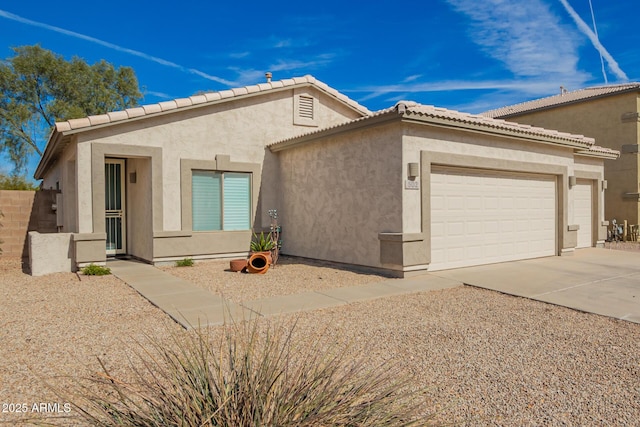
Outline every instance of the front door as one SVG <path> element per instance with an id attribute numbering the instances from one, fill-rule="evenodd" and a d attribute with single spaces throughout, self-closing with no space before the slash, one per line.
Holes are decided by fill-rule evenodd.
<path id="1" fill-rule="evenodd" d="M 125 162 L 123 159 L 106 159 L 105 164 L 105 213 L 106 239 L 106 254 L 112 256 L 118 254 L 124 254 L 126 251 L 126 236 L 125 231 L 126 227 L 125 214 L 125 190 L 124 186 Z"/>

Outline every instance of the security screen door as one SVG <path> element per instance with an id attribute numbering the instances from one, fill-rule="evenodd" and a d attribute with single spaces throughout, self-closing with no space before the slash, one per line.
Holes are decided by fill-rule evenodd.
<path id="1" fill-rule="evenodd" d="M 106 159 L 105 164 L 105 217 L 106 239 L 106 255 L 112 255 L 123 254 L 126 252 L 125 215 L 124 173 L 125 161 L 122 159 Z"/>

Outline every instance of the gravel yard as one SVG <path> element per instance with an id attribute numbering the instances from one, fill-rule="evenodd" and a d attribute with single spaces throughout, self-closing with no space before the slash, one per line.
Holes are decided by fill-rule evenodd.
<path id="1" fill-rule="evenodd" d="M 335 268 L 325 263 L 281 256 L 276 266 L 270 268 L 265 275 L 256 275 L 229 271 L 229 261 L 209 261 L 196 263 L 191 268 L 167 266 L 159 267 L 163 271 L 188 281 L 236 303 L 245 301 L 312 291 L 318 291 L 347 286 L 357 286 L 387 279 L 382 276 Z"/>
<path id="2" fill-rule="evenodd" d="M 284 322 L 297 322 L 296 337 L 301 343 L 315 341 L 320 333 L 348 346 L 346 356 L 365 355 L 370 364 L 396 363 L 413 379 L 416 388 L 425 388 L 425 411 L 438 411 L 440 420 L 470 426 L 501 425 L 637 425 L 640 415 L 640 325 L 468 287 L 457 288 L 382 299 L 283 317 Z M 0 421 L 14 426 L 23 419 L 8 410 L 11 403 L 26 403 L 31 411 L 33 403 L 64 403 L 43 386 L 42 379 L 60 387 L 68 386 L 68 379 L 56 377 L 61 374 L 88 375 L 99 370 L 95 356 L 103 358 L 107 366 L 126 379 L 129 375 L 127 358 L 136 342 L 149 335 L 163 339 L 171 333 L 187 333 L 114 276 L 82 278 L 74 274 L 57 274 L 36 278 L 21 273 L 17 260 L 0 259 Z M 202 263 L 190 268 L 162 268 L 235 301 L 341 286 L 366 285 L 382 277 L 287 261 L 261 277 L 225 272 L 220 262 Z"/>

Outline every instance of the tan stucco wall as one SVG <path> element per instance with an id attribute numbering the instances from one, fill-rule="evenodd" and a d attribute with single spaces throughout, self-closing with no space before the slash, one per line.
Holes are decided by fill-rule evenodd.
<path id="1" fill-rule="evenodd" d="M 180 159 L 214 160 L 217 154 L 230 155 L 231 161 L 242 162 L 262 163 L 265 155 L 265 144 L 310 131 L 309 126 L 293 126 L 293 90 L 264 95 L 258 98 L 250 98 L 166 115 L 139 122 L 132 122 L 115 127 L 109 127 L 79 134 L 78 158 L 83 154 L 81 148 L 95 142 L 110 144 L 161 147 L 162 151 L 163 185 L 162 189 L 163 209 L 163 231 L 181 230 L 180 191 Z M 318 122 L 325 126 L 343 122 L 356 116 L 355 112 L 347 110 L 335 101 L 322 97 L 318 111 Z M 84 213 L 82 224 L 88 226 L 91 220 L 90 215 Z M 80 200 L 80 209 L 83 213 L 88 212 Z M 84 177 L 88 173 L 85 169 L 78 173 Z M 87 187 L 86 191 L 89 195 L 92 191 Z M 86 185 L 92 181 L 87 178 Z M 268 186 L 264 193 L 269 193 Z M 311 91 L 319 96 L 317 91 Z"/>
<path id="2" fill-rule="evenodd" d="M 321 137 L 277 152 L 279 160 L 284 253 L 392 270 L 405 275 L 427 270 L 430 260 L 430 169 L 433 164 L 555 175 L 558 198 L 557 255 L 570 253 L 576 245 L 577 231 L 573 223 L 573 204 L 569 181 L 570 175 L 592 180 L 595 188 L 601 186 L 604 160 L 574 155 L 573 149 L 516 138 L 491 135 L 474 132 L 448 129 L 418 123 L 397 121 L 363 129 L 355 129 L 336 135 Z M 601 194 L 594 206 L 594 231 L 602 241 L 603 204 Z M 409 163 L 419 163 L 418 190 L 406 187 Z"/>
<path id="3" fill-rule="evenodd" d="M 280 222 L 282 226 L 283 252 L 292 255 L 381 268 L 379 232 L 397 232 L 402 230 L 402 172 L 401 127 L 397 125 L 354 130 L 279 152 L 280 162 Z"/>
<path id="4" fill-rule="evenodd" d="M 522 114 L 505 120 L 512 121 L 594 137 L 597 145 L 619 150 L 625 145 L 638 145 L 640 132 L 637 114 L 640 110 L 638 93 L 625 93 L 540 111 Z M 625 197 L 624 193 L 639 193 L 638 153 L 622 153 L 619 159 L 605 161 L 605 178 L 608 182 L 608 188 L 605 194 L 606 219 L 616 218 L 620 220 L 626 219 L 633 223 L 640 223 L 638 204 L 638 197 Z M 626 113 L 631 113 L 631 117 L 623 118 Z"/>
<path id="5" fill-rule="evenodd" d="M 31 276 L 40 276 L 56 272 L 68 272 L 75 271 L 75 266 L 72 261 L 73 257 L 73 253 L 71 243 L 72 233 L 50 233 L 42 234 L 32 230 L 28 235 L 29 243 L 29 264 Z"/>
<path id="6" fill-rule="evenodd" d="M 266 144 L 308 132 L 314 128 L 335 125 L 362 115 L 313 87 L 307 87 L 264 93 L 259 96 L 241 98 L 204 107 L 192 108 L 97 128 L 66 136 L 66 147 L 53 167 L 48 171 L 44 183 L 54 185 L 57 181 L 62 189 L 65 212 L 65 224 L 62 231 L 104 236 L 103 200 L 104 196 L 104 159 L 109 157 L 126 159 L 127 223 L 127 253 L 151 262 L 158 257 L 185 256 L 195 254 L 206 256 L 205 251 L 213 253 L 235 252 L 248 249 L 251 233 L 236 233 L 225 238 L 224 233 L 212 240 L 196 236 L 189 230 L 183 230 L 182 210 L 183 201 L 181 159 L 215 162 L 216 157 L 227 156 L 233 163 L 259 165 L 247 171 L 257 176 L 251 189 L 254 193 L 253 214 L 256 219 L 255 228 L 261 228 L 269 225 L 268 209 L 276 208 L 278 167 L 276 157 L 265 148 Z M 295 98 L 301 94 L 315 96 L 313 120 L 294 123 Z M 136 183 L 131 183 L 131 173 L 136 173 Z M 237 239 L 241 234 L 243 243 Z"/>
<path id="7" fill-rule="evenodd" d="M 76 145 L 73 143 L 68 145 L 62 154 L 48 171 L 42 182 L 42 189 L 61 190 L 62 205 L 60 207 L 63 220 L 60 232 L 78 232 L 77 211 L 77 200 L 76 195 L 78 189 L 76 185 Z"/>
<path id="8" fill-rule="evenodd" d="M 127 253 L 144 260 L 153 261 L 153 223 L 150 219 L 152 216 L 152 192 L 147 190 L 152 187 L 151 180 L 152 176 L 151 171 L 151 160 L 147 158 L 131 158 L 126 160 L 125 189 L 126 187 L 126 204 L 127 208 L 126 212 L 127 236 Z"/>

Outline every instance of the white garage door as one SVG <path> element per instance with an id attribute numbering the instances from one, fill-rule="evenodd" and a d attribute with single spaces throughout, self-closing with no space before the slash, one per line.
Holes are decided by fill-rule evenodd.
<path id="1" fill-rule="evenodd" d="M 441 167 L 433 166 L 431 178 L 431 270 L 452 268 L 556 255 L 556 182 L 553 176 Z"/>
<path id="2" fill-rule="evenodd" d="M 592 182 L 587 180 L 578 180 L 576 185 L 572 188 L 574 204 L 574 224 L 579 225 L 579 228 L 577 238 L 577 247 L 580 248 L 593 246 L 592 241 Z"/>

